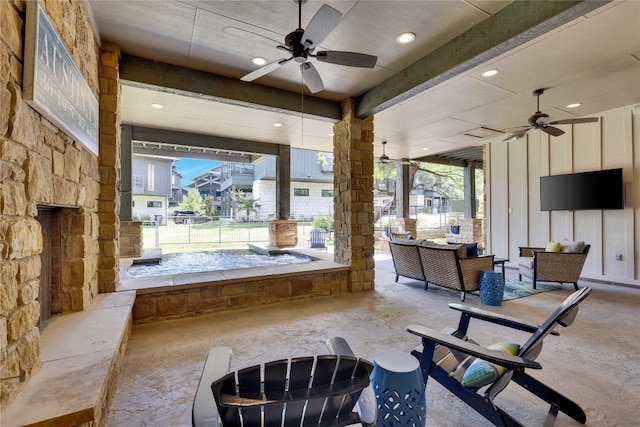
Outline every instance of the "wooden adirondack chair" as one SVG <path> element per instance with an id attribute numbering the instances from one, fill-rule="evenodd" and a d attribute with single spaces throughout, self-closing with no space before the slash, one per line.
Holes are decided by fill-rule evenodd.
<path id="1" fill-rule="evenodd" d="M 554 425 L 559 410 L 580 423 L 586 423 L 586 414 L 577 404 L 526 373 L 526 369 L 542 369 L 541 365 L 535 361 L 541 350 L 544 338 L 550 334 L 558 335 L 553 330 L 559 325 L 566 327 L 572 324 L 578 312 L 578 305 L 587 297 L 591 290 L 588 286 L 571 294 L 552 314 L 541 326 L 533 326 L 516 319 L 459 304 L 449 304 L 450 308 L 461 312 L 461 317 L 457 329 L 451 329 L 440 332 L 418 325 L 408 325 L 407 331 L 422 338 L 422 347 L 411 352 L 419 359 L 425 383 L 432 377 L 496 426 L 521 426 L 523 425 L 496 404 L 494 399 L 512 381 L 529 391 L 551 405 L 544 427 Z M 466 336 L 471 319 L 476 319 L 532 333 L 531 337 L 523 345 L 515 347 L 509 346 L 515 351 L 511 354 L 502 343 L 496 347 L 503 350 L 490 349 L 480 346 Z"/>
<path id="2" fill-rule="evenodd" d="M 263 426 L 270 427 L 310 425 L 325 426 L 344 426 L 362 422 L 354 407 L 363 389 L 369 386 L 373 365 L 366 360 L 346 355 L 322 355 L 279 360 L 242 369 L 211 380 L 211 376 L 219 374 L 221 369 L 229 365 L 222 360 L 230 356 L 230 351 L 216 352 L 212 350 L 213 357 L 218 360 L 207 360 L 194 402 L 192 420 L 194 427 L 219 426 L 218 421 L 223 427 L 248 426 Z M 206 393 L 206 384 L 210 383 L 210 392 Z"/>

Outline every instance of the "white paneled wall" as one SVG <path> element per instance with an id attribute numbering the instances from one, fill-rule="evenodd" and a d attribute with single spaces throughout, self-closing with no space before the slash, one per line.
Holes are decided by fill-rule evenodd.
<path id="1" fill-rule="evenodd" d="M 517 266 L 518 246 L 545 246 L 549 240 L 571 239 L 585 241 L 592 246 L 581 277 L 623 283 L 640 286 L 640 116 L 633 116 L 632 105 L 598 114 L 601 119 L 597 123 L 562 126 L 566 133 L 559 137 L 551 137 L 541 131 L 533 130 L 515 142 L 507 143 L 498 139 L 488 144 L 486 155 L 487 243 L 490 253 L 510 259 L 510 266 Z M 570 211 L 544 212 L 540 210 L 540 198 L 539 182 L 541 176 L 582 172 L 623 167 L 626 200 L 624 210 Z M 615 254 L 622 254 L 622 261 L 615 260 Z"/>

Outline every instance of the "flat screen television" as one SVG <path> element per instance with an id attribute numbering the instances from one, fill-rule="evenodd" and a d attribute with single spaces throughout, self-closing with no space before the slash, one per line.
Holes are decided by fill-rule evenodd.
<path id="1" fill-rule="evenodd" d="M 565 210 L 589 210 L 624 209 L 624 190 L 622 168 L 571 174 L 544 176 L 540 178 L 540 203 L 542 211 Z"/>

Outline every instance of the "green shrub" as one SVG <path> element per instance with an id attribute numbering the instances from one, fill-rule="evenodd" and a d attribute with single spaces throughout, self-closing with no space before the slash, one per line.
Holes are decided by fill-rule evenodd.
<path id="1" fill-rule="evenodd" d="M 333 217 L 327 216 L 317 216 L 313 221 L 313 227 L 315 228 L 319 228 L 323 229 L 328 232 L 332 230 L 333 228 L 334 221 Z"/>

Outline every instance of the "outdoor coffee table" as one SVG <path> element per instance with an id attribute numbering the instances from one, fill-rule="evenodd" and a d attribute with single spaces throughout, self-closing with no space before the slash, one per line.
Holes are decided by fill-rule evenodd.
<path id="1" fill-rule="evenodd" d="M 494 257 L 493 263 L 494 267 L 499 265 L 500 267 L 501 265 L 501 270 L 503 281 L 505 278 L 505 263 L 509 261 L 509 259 L 507 258 L 500 258 L 496 257 L 495 259 Z"/>

